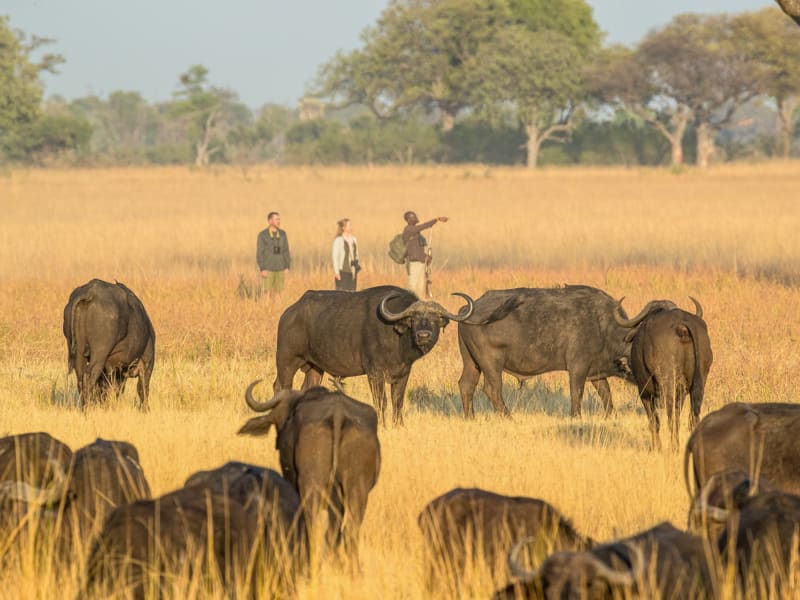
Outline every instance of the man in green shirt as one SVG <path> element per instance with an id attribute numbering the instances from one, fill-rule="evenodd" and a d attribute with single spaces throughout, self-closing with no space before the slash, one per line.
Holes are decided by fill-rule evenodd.
<path id="1" fill-rule="evenodd" d="M 285 276 L 289 270 L 291 262 L 287 235 L 285 231 L 280 229 L 281 219 L 279 212 L 272 212 L 268 213 L 268 222 L 269 226 L 258 234 L 257 243 L 257 263 L 260 271 L 262 292 L 279 299 L 285 284 Z"/>

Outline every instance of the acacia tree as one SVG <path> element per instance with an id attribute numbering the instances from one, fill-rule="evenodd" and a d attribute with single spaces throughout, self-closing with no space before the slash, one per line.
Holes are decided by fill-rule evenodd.
<path id="1" fill-rule="evenodd" d="M 642 57 L 629 48 L 616 45 L 604 49 L 596 55 L 595 60 L 586 68 L 586 86 L 587 94 L 602 103 L 608 104 L 619 110 L 626 111 L 654 128 L 669 142 L 671 149 L 671 164 L 675 166 L 683 164 L 683 139 L 691 118 L 691 112 L 686 105 L 667 101 L 660 97 L 661 90 L 651 78 L 647 66 L 639 63 Z"/>
<path id="2" fill-rule="evenodd" d="M 212 146 L 212 142 L 224 134 L 227 129 L 226 115 L 234 104 L 236 97 L 233 92 L 212 86 L 207 81 L 208 69 L 201 65 L 193 65 L 184 73 L 179 76 L 182 89 L 175 93 L 176 100 L 170 108 L 173 116 L 186 119 L 189 126 L 189 134 L 195 149 L 195 166 L 207 166 L 212 156 L 223 149 L 221 145 Z"/>
<path id="3" fill-rule="evenodd" d="M 759 72 L 759 89 L 775 100 L 783 157 L 789 157 L 797 113 L 800 103 L 800 30 L 775 9 L 768 8 L 754 13 L 745 13 L 736 17 L 735 24 L 737 30 L 739 42 L 744 52 L 754 63 Z"/>
<path id="4" fill-rule="evenodd" d="M 645 71 L 653 98 L 649 105 L 653 108 L 658 100 L 671 108 L 673 114 L 691 118 L 696 130 L 697 140 L 697 166 L 706 167 L 714 150 L 714 135 L 734 114 L 735 110 L 757 93 L 757 72 L 737 45 L 736 30 L 729 15 L 707 15 L 685 14 L 676 16 L 668 25 L 647 35 L 636 50 L 637 62 Z"/>
<path id="5" fill-rule="evenodd" d="M 504 33 L 483 46 L 470 63 L 471 100 L 474 106 L 489 115 L 504 109 L 514 114 L 526 135 L 527 167 L 536 167 L 540 146 L 545 140 L 563 141 L 573 126 L 571 118 L 581 90 L 581 54 L 573 42 L 561 34 L 551 31 L 532 32 L 520 26 L 506 28 Z"/>
<path id="6" fill-rule="evenodd" d="M 439 112 L 442 132 L 451 131 L 457 115 L 471 104 L 478 53 L 485 54 L 487 45 L 499 44 L 511 30 L 526 30 L 530 33 L 556 31 L 574 40 L 576 46 L 583 55 L 600 45 L 601 33 L 593 19 L 591 9 L 584 0 L 562 0 L 557 3 L 547 0 L 392 0 L 375 26 L 367 29 L 362 35 L 363 47 L 350 53 L 340 53 L 321 68 L 318 80 L 318 94 L 332 99 L 340 105 L 361 104 L 368 106 L 377 117 L 386 118 L 417 109 Z"/>

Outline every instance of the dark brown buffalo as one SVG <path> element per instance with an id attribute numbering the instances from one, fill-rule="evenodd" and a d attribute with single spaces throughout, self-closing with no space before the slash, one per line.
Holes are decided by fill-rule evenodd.
<path id="1" fill-rule="evenodd" d="M 269 414 L 251 419 L 239 430 L 239 434 L 266 435 L 273 425 L 277 432 L 276 442 L 283 476 L 292 483 L 299 494 L 309 539 L 314 540 L 314 530 L 321 531 L 327 529 L 327 542 L 330 547 L 337 547 L 343 542 L 346 553 L 358 564 L 358 535 L 367 506 L 368 494 L 377 481 L 380 468 L 380 446 L 377 435 L 377 415 L 374 409 L 339 392 L 331 392 L 321 386 L 302 391 L 281 391 L 269 402 L 259 403 L 253 397 L 252 392 L 257 380 L 246 389 L 246 402 L 251 409 Z M 321 527 L 323 517 L 328 521 L 328 528 Z"/>
<path id="2" fill-rule="evenodd" d="M 567 370 L 569 377 L 572 416 L 580 416 L 585 382 L 591 381 L 604 404 L 606 416 L 613 410 L 611 393 L 607 378 L 611 376 L 630 378 L 627 362 L 630 356 L 630 342 L 625 339 L 630 331 L 614 322 L 615 300 L 601 290 L 581 285 L 570 285 L 562 288 L 524 288 L 490 291 L 476 300 L 473 315 L 458 325 L 459 344 L 463 365 L 459 385 L 465 417 L 473 417 L 473 396 L 481 375 L 484 375 L 484 390 L 496 411 L 508 415 L 508 409 L 502 398 L 502 373 L 506 372 L 522 379 L 550 371 Z"/>
<path id="3" fill-rule="evenodd" d="M 738 514 L 728 518 L 728 527 L 719 537 L 718 550 L 723 559 L 735 562 L 737 575 L 746 597 L 763 597 L 786 598 L 791 596 L 785 585 L 791 586 L 792 576 L 790 566 L 800 552 L 800 497 L 773 490 L 745 498 L 738 506 Z M 769 590 L 770 594 L 764 594 L 762 590 Z"/>
<path id="4" fill-rule="evenodd" d="M 257 524 L 238 502 L 204 489 L 184 488 L 152 500 L 142 500 L 119 507 L 111 513 L 93 544 L 88 560 L 83 597 L 105 598 L 114 593 L 119 597 L 134 598 L 185 597 L 187 590 L 170 588 L 171 581 L 192 581 L 202 586 L 209 580 L 215 580 L 232 596 L 254 596 L 252 570 L 259 555 L 260 539 Z"/>
<path id="5" fill-rule="evenodd" d="M 691 492 L 690 478 L 694 482 L 694 490 L 701 490 L 714 474 L 733 469 L 744 471 L 751 478 L 759 477 L 767 480 L 776 488 L 789 493 L 800 494 L 800 405 L 787 403 L 732 403 L 705 416 L 688 440 L 684 460 L 684 470 L 687 488 Z"/>
<path id="6" fill-rule="evenodd" d="M 653 448 L 661 448 L 659 435 L 660 423 L 658 409 L 665 406 L 668 422 L 672 447 L 677 448 L 679 436 L 680 412 L 686 395 L 690 394 L 691 408 L 689 419 L 691 430 L 696 426 L 702 405 L 706 381 L 713 358 L 707 327 L 702 318 L 703 310 L 697 299 L 691 298 L 697 310 L 694 315 L 678 308 L 669 301 L 658 301 L 664 308 L 653 310 L 651 301 L 635 318 L 627 319 L 621 313 L 621 299 L 614 313 L 615 321 L 624 327 L 630 328 L 631 354 L 630 366 L 643 404 L 648 416 Z"/>
<path id="7" fill-rule="evenodd" d="M 385 382 L 390 382 L 393 410 L 393 421 L 402 425 L 404 395 L 412 364 L 431 350 L 437 342 L 440 332 L 450 320 L 460 321 L 472 314 L 472 300 L 464 294 L 456 293 L 467 301 L 467 307 L 458 314 L 451 314 L 436 302 L 419 300 L 412 292 L 393 286 L 379 286 L 357 292 L 335 291 L 308 291 L 282 314 L 278 325 L 276 359 L 277 376 L 273 386 L 273 392 L 292 388 L 294 376 L 299 369 L 305 373 L 303 389 L 319 385 L 325 372 L 337 379 L 367 374 L 374 404 L 379 411 L 384 425 L 386 405 Z"/>
<path id="8" fill-rule="evenodd" d="M 299 561 L 299 566 L 305 563 L 307 559 L 299 497 L 292 484 L 278 473 L 270 469 L 249 464 L 231 461 L 216 469 L 196 472 L 187 479 L 184 486 L 199 489 L 207 489 L 216 494 L 230 498 L 242 506 L 250 515 L 254 522 L 261 522 L 265 531 L 265 540 L 273 564 L 279 567 L 272 571 L 288 580 L 293 578 L 293 564 Z"/>
<path id="9" fill-rule="evenodd" d="M 35 526 L 41 525 L 36 517 L 45 517 L 44 510 L 55 513 L 63 503 L 72 451 L 68 446 L 44 432 L 37 432 L 8 436 L 0 438 L 0 541 L 0 551 L 7 547 L 19 524 L 37 520 Z"/>
<path id="10" fill-rule="evenodd" d="M 715 588 L 714 565 L 708 558 L 703 540 L 699 537 L 680 531 L 667 522 L 636 535 L 581 552 L 558 552 L 550 556 L 533 572 L 520 567 L 517 562 L 517 555 L 522 544 L 518 544 L 509 557 L 509 566 L 517 579 L 493 596 L 497 600 L 527 599 L 558 600 L 598 600 L 633 597 L 673 600 L 698 599 L 712 597 Z"/>
<path id="11" fill-rule="evenodd" d="M 101 528 L 108 514 L 117 507 L 139 500 L 150 498 L 151 490 L 140 464 L 138 450 L 128 442 L 103 440 L 98 438 L 95 442 L 79 449 L 73 454 L 67 487 L 64 515 L 65 542 L 75 550 L 75 546 L 84 547 Z"/>
<path id="12" fill-rule="evenodd" d="M 63 331 L 68 347 L 68 372 L 75 370 L 81 405 L 85 405 L 87 401 L 104 396 L 112 387 L 118 394 L 123 391 L 127 378 L 137 377 L 137 407 L 146 410 L 149 392 L 149 384 L 154 364 L 155 333 L 151 322 L 139 298 L 122 283 L 113 284 L 95 279 L 73 290 L 64 309 Z"/>
<path id="13" fill-rule="evenodd" d="M 429 582 L 453 591 L 458 590 L 471 564 L 481 563 L 487 565 L 496 584 L 507 581 L 509 576 L 506 565 L 506 558 L 517 541 L 531 537 L 536 539 L 534 555 L 539 561 L 554 550 L 583 549 L 591 547 L 591 540 L 578 534 L 568 520 L 555 508 L 543 500 L 524 497 L 510 497 L 479 489 L 458 489 L 452 490 L 428 503 L 419 515 L 418 522 L 422 531 L 429 563 Z"/>
<path id="14" fill-rule="evenodd" d="M 800 25 L 800 0 L 776 0 L 782 10 L 796 22 Z"/>
<path id="15" fill-rule="evenodd" d="M 737 516 L 742 503 L 748 498 L 759 493 L 777 491 L 769 481 L 763 478 L 753 478 L 745 472 L 739 469 L 730 469 L 711 476 L 697 492 L 691 503 L 688 519 L 688 530 L 703 536 L 714 543 L 729 524 L 731 518 Z"/>

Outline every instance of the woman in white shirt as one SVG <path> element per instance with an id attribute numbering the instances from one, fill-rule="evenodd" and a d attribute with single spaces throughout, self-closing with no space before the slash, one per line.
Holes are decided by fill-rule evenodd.
<path id="1" fill-rule="evenodd" d="M 332 259 L 335 281 L 335 290 L 356 291 L 358 273 L 361 269 L 356 238 L 352 234 L 352 225 L 350 219 L 345 218 L 337 222 L 338 234 L 333 243 L 332 254 Z"/>

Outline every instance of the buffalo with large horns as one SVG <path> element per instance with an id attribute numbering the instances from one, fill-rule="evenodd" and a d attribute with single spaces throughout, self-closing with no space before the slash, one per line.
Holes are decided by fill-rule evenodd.
<path id="1" fill-rule="evenodd" d="M 628 319 L 621 312 L 622 298 L 614 311 L 614 317 L 618 324 L 631 330 L 626 338 L 631 340 L 631 368 L 643 404 L 648 416 L 653 447 L 660 447 L 659 431 L 660 421 L 657 408 L 665 406 L 673 447 L 677 447 L 681 409 L 686 395 L 690 395 L 691 409 L 689 417 L 690 428 L 694 429 L 699 418 L 708 373 L 713 360 L 713 355 L 702 307 L 696 299 L 690 297 L 695 305 L 695 315 L 680 309 L 672 302 L 664 300 L 651 302 L 635 317 Z"/>
<path id="2" fill-rule="evenodd" d="M 292 388 L 294 376 L 299 369 L 305 373 L 303 390 L 319 385 L 325 372 L 338 379 L 366 374 L 375 404 L 384 423 L 386 406 L 385 383 L 390 382 L 395 425 L 404 423 L 402 413 L 405 390 L 413 363 L 431 350 L 437 342 L 441 330 L 451 321 L 463 321 L 473 313 L 473 300 L 465 294 L 458 293 L 468 304 L 457 314 L 450 313 L 437 302 L 420 300 L 412 292 L 393 286 L 379 286 L 357 292 L 335 291 L 308 291 L 282 314 L 278 326 L 276 360 L 277 376 L 273 386 L 275 392 Z"/>

